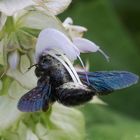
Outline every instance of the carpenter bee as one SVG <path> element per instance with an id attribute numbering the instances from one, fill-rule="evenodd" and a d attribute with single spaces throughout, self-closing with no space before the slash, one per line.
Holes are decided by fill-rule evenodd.
<path id="1" fill-rule="evenodd" d="M 27 112 L 33 112 L 42 110 L 46 112 L 49 107 L 49 105 L 53 104 L 56 101 L 66 106 L 74 106 L 79 105 L 85 103 L 89 101 L 96 95 L 105 95 L 117 90 L 128 87 L 138 82 L 138 76 L 132 73 L 124 71 L 106 71 L 92 72 L 88 72 L 86 77 L 85 72 L 78 72 L 79 77 L 82 82 L 82 84 L 74 83 L 72 78 L 68 71 L 67 70 L 59 60 L 50 55 L 42 54 L 39 59 L 38 63 L 36 66 L 35 73 L 38 78 L 37 86 L 21 97 L 18 103 L 18 108 L 20 111 Z M 88 83 L 87 80 L 87 76 L 88 76 Z"/>

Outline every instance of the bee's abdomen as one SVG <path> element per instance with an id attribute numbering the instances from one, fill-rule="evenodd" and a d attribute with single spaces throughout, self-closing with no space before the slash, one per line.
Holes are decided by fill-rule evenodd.
<path id="1" fill-rule="evenodd" d="M 75 85 L 75 83 L 71 82 L 67 83 L 65 83 L 65 84 L 57 88 L 56 93 L 56 94 L 58 101 L 59 102 L 67 106 L 73 106 L 80 105 L 86 102 L 90 101 L 95 94 L 95 92 L 87 87 L 88 86 L 82 85 Z"/>

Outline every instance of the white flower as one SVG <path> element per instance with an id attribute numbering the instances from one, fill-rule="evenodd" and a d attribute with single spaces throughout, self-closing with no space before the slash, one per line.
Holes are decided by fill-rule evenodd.
<path id="1" fill-rule="evenodd" d="M 78 56 L 80 55 L 80 51 L 79 50 L 67 36 L 63 33 L 55 29 L 51 28 L 47 28 L 47 29 L 42 30 L 39 35 L 36 46 L 36 56 L 37 62 L 39 57 L 44 51 L 57 50 L 61 52 L 61 53 L 66 54 L 67 57 L 72 61 L 74 61 L 77 57 Z"/>
<path id="2" fill-rule="evenodd" d="M 36 60 L 38 61 L 39 56 L 45 51 L 56 50 L 57 50 L 62 53 L 66 55 L 67 56 L 69 60 L 73 61 L 77 59 L 80 55 L 80 51 L 81 53 L 94 52 L 100 50 L 98 46 L 94 43 L 84 38 L 75 37 L 72 41 L 63 33 L 55 29 L 51 28 L 47 28 L 47 29 L 42 30 L 39 35 L 36 46 Z"/>
<path id="3" fill-rule="evenodd" d="M 87 31 L 87 28 L 86 28 L 82 26 L 77 25 L 73 25 L 73 21 L 72 18 L 69 17 L 65 19 L 63 23 L 63 25 L 68 32 L 70 37 L 71 37 L 72 40 L 74 45 L 77 46 L 80 51 L 80 52 L 84 53 L 91 52 L 95 52 L 99 51 L 100 52 L 104 55 L 107 60 L 109 60 L 109 58 L 100 48 L 100 47 L 93 42 L 87 39 L 83 38 L 84 33 Z"/>
<path id="4" fill-rule="evenodd" d="M 50 13 L 54 15 L 57 15 L 61 13 L 66 9 L 67 9 L 67 8 L 70 4 L 72 1 L 73 0 L 34 0 L 38 6 L 42 7 L 42 11 L 43 9 L 48 11 Z"/>
<path id="5" fill-rule="evenodd" d="M 70 36 L 72 39 L 78 37 L 83 37 L 84 32 L 88 31 L 86 30 L 88 29 L 82 26 L 77 25 L 73 25 L 73 21 L 72 18 L 69 17 L 65 19 L 63 23 L 63 25 L 68 32 Z"/>
<path id="6" fill-rule="evenodd" d="M 0 3 L 0 11 L 7 15 L 7 16 L 11 16 L 13 15 L 20 10 L 21 10 L 27 7 L 32 6 L 37 6 L 38 8 L 41 7 L 46 9 L 44 10 L 48 10 L 51 14 L 56 15 L 62 12 L 68 7 L 71 2 L 71 0 L 9 0 L 11 1 L 7 0 L 1 0 Z"/>

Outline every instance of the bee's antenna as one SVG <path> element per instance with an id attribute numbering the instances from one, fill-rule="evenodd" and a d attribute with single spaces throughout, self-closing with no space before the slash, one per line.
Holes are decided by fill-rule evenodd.
<path id="1" fill-rule="evenodd" d="M 32 67 L 36 66 L 37 68 L 38 64 L 34 64 L 30 66 L 25 73 L 29 71 Z"/>
<path id="2" fill-rule="evenodd" d="M 28 72 L 32 67 L 37 66 L 38 66 L 38 64 L 34 64 L 32 65 L 28 68 Z"/>

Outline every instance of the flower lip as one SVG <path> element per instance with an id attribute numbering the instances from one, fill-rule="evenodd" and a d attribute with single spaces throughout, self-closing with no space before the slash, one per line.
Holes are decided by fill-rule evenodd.
<path id="1" fill-rule="evenodd" d="M 93 42 L 92 42 L 87 39 L 78 37 L 73 39 L 73 43 L 77 46 L 81 53 L 82 52 L 87 52 L 85 53 L 90 52 L 95 52 L 99 50 L 99 46 L 98 46 Z"/>
<path id="2" fill-rule="evenodd" d="M 39 35 L 36 46 L 36 60 L 38 63 L 39 56 L 45 51 L 55 50 L 59 51 L 64 54 L 72 61 L 74 61 L 77 57 L 78 56 L 80 55 L 80 52 L 78 48 L 72 43 L 68 37 L 61 32 L 55 29 L 51 28 L 47 28 L 47 29 L 42 30 Z"/>
<path id="3" fill-rule="evenodd" d="M 63 33 L 53 28 L 49 28 L 42 30 L 39 35 L 36 46 L 36 61 L 37 63 L 40 56 L 44 51 L 46 52 L 53 51 L 57 54 L 60 53 L 64 55 L 72 62 L 77 59 L 77 56 L 79 59 L 80 53 L 96 52 L 99 51 L 108 61 L 109 59 L 107 58 L 109 58 L 100 48 L 100 47 L 93 42 L 87 39 L 79 37 L 74 37 L 72 41 Z"/>

